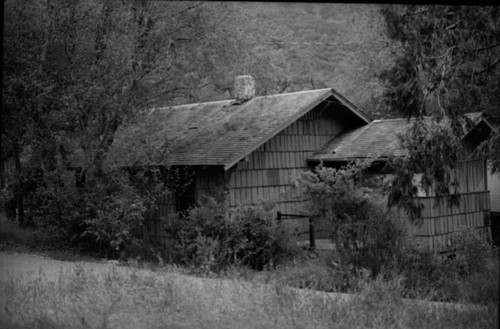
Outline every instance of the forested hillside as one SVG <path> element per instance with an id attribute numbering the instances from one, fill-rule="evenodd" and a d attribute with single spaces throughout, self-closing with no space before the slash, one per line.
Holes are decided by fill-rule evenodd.
<path id="1" fill-rule="evenodd" d="M 277 66 L 281 64 L 280 74 L 273 75 L 274 86 L 268 90 L 261 90 L 261 93 L 287 92 L 319 88 L 333 87 L 369 114 L 377 116 L 377 107 L 382 88 L 377 76 L 383 70 L 392 67 L 395 43 L 390 44 L 384 29 L 384 24 L 379 5 L 375 4 L 325 3 L 295 3 L 279 2 L 275 3 L 249 2 L 236 2 L 232 4 L 242 19 L 237 20 L 240 27 L 246 35 L 252 35 L 255 43 L 251 49 L 258 52 L 266 52 L 273 57 L 273 63 Z M 247 72 L 258 77 L 262 75 L 258 68 L 247 67 Z M 265 71 L 268 79 L 271 71 Z"/>

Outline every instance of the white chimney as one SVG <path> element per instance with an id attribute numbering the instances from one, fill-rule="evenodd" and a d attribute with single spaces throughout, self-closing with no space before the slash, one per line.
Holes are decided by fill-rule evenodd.
<path id="1" fill-rule="evenodd" d="M 234 91 L 236 102 L 240 104 L 244 102 L 249 100 L 255 96 L 255 82 L 253 77 L 249 75 L 242 75 L 236 77 L 234 81 Z"/>

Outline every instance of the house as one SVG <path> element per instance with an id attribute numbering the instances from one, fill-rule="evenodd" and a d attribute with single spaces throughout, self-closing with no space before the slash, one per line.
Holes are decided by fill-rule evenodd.
<path id="1" fill-rule="evenodd" d="M 285 213 L 297 213 L 301 202 L 290 186 L 291 181 L 298 172 L 308 168 L 307 159 L 334 137 L 345 131 L 354 129 L 367 124 L 372 120 L 332 88 L 257 97 L 252 97 L 253 77 L 243 76 L 235 80 L 236 99 L 151 109 L 141 113 L 134 122 L 121 128 L 117 133 L 109 157 L 119 166 L 150 165 L 163 166 L 193 173 L 182 189 L 164 196 L 158 206 L 158 211 L 147 224 L 149 235 L 160 243 L 166 243 L 164 232 L 164 219 L 172 218 L 175 213 L 202 200 L 204 195 L 222 189 L 226 190 L 229 207 L 272 199 L 276 201 L 276 210 Z M 292 226 L 308 225 L 302 220 L 297 220 Z M 238 88 L 240 79 L 250 83 Z"/>
<path id="2" fill-rule="evenodd" d="M 169 241 L 164 225 L 178 213 L 201 201 L 205 195 L 225 190 L 228 207 L 268 200 L 274 200 L 276 211 L 287 214 L 298 214 L 303 203 L 299 195 L 295 195 L 290 183 L 299 172 L 313 168 L 321 162 L 327 165 L 340 165 L 353 160 L 363 158 L 373 158 L 372 173 L 377 174 L 391 156 L 405 156 L 398 143 L 397 134 L 406 130 L 411 123 L 404 119 L 374 121 L 332 88 L 265 96 L 254 97 L 253 78 L 243 75 L 235 79 L 235 99 L 149 109 L 139 114 L 134 121 L 118 129 L 109 157 L 118 166 L 153 166 L 168 167 L 176 174 L 171 181 L 177 181 L 161 199 L 155 212 L 146 223 L 147 235 L 158 244 L 165 245 Z M 440 244 L 444 244 L 448 234 L 464 224 L 488 231 L 490 202 L 487 186 L 485 161 L 462 161 L 457 167 L 463 199 L 460 209 L 433 208 L 433 195 L 422 195 L 418 201 L 424 205 L 424 218 L 422 227 L 416 228 L 415 234 L 423 246 L 433 249 Z M 470 150 L 494 128 L 480 113 L 468 114 L 467 134 L 463 138 L 464 145 Z M 299 219 L 287 221 L 291 227 L 307 232 L 307 223 Z"/>
<path id="3" fill-rule="evenodd" d="M 413 234 L 420 247 L 435 250 L 444 250 L 451 233 L 459 230 L 461 226 L 471 227 L 485 234 L 490 236 L 490 204 L 494 207 L 498 206 L 499 199 L 490 199 L 489 185 L 486 162 L 484 159 L 464 160 L 458 162 L 454 173 L 458 179 L 461 198 L 461 206 L 449 208 L 445 203 L 438 203 L 433 192 L 420 190 L 416 201 L 424 207 L 422 215 L 423 219 L 422 225 L 414 227 Z M 348 162 L 363 159 L 369 159 L 373 161 L 367 173 L 373 175 L 387 174 L 384 171 L 385 165 L 391 158 L 405 156 L 406 152 L 400 145 L 398 136 L 411 128 L 414 120 L 400 119 L 390 119 L 388 120 L 375 120 L 361 127 L 345 132 L 333 139 L 320 150 L 307 159 L 310 164 L 321 163 L 332 166 L 340 166 Z M 481 113 L 470 113 L 465 115 L 466 119 L 463 125 L 464 134 L 461 140 L 467 153 L 471 154 L 481 141 L 484 141 L 495 128 Z M 406 217 L 405 211 L 399 211 L 399 217 Z"/>

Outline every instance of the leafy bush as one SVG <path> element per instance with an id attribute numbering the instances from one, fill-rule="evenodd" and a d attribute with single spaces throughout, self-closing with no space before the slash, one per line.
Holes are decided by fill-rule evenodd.
<path id="1" fill-rule="evenodd" d="M 191 209 L 187 218 L 180 221 L 176 230 L 180 240 L 178 251 L 178 258 L 182 263 L 192 265 L 202 272 L 216 271 L 234 265 L 250 266 L 251 268 L 260 270 L 266 267 L 271 267 L 294 253 L 289 236 L 285 229 L 276 222 L 270 212 L 265 210 L 262 205 L 250 206 L 242 206 L 228 211 L 224 203 L 219 201 L 214 197 L 207 197 L 204 203 Z"/>
<path id="2" fill-rule="evenodd" d="M 325 167 L 321 165 L 316 168 L 315 172 L 305 172 L 296 180 L 295 184 L 302 192 L 308 201 L 306 209 L 315 222 L 319 230 L 327 231 L 335 245 L 340 266 L 348 266 L 363 267 L 369 269 L 373 275 L 377 275 L 383 268 L 393 262 L 403 245 L 405 240 L 406 233 L 403 225 L 394 219 L 384 205 L 385 203 L 377 186 L 377 181 L 368 182 L 362 180 L 362 173 L 368 164 L 364 163 L 352 163 L 339 169 Z M 366 187 L 370 183 L 374 188 Z"/>
<path id="3" fill-rule="evenodd" d="M 480 303 L 498 302 L 499 290 L 498 280 L 499 272 L 498 250 L 493 249 L 486 239 L 475 233 L 470 229 L 465 229 L 453 235 L 451 242 L 455 249 L 454 254 L 446 255 L 431 253 L 418 252 L 408 247 L 400 253 L 397 261 L 396 274 L 404 276 L 405 293 L 407 297 L 418 297 L 441 301 L 458 301 Z"/>
<path id="4" fill-rule="evenodd" d="M 77 183 L 77 172 L 70 170 L 59 170 L 52 172 L 46 171 L 37 178 L 32 174 L 32 187 L 24 197 L 25 216 L 25 222 L 31 224 L 42 231 L 49 238 L 44 240 L 46 244 L 61 248 L 71 248 L 84 253 L 89 253 L 99 256 L 118 257 L 125 246 L 129 249 L 139 249 L 141 244 L 140 235 L 140 229 L 147 206 L 152 203 L 154 189 L 147 189 L 145 185 L 151 185 L 157 179 L 154 173 L 145 174 L 141 172 L 133 174 L 120 170 L 103 172 L 98 179 L 81 183 Z"/>

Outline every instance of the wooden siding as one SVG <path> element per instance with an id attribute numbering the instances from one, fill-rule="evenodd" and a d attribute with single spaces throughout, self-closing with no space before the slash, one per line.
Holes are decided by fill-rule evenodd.
<path id="1" fill-rule="evenodd" d="M 472 228 L 491 238 L 490 225 L 490 200 L 488 191 L 477 191 L 475 192 L 467 192 L 461 194 L 461 203 L 459 207 L 455 207 L 449 208 L 445 202 L 437 203 L 435 197 L 421 197 L 417 198 L 417 202 L 424 206 L 421 225 L 412 225 L 411 234 L 418 247 L 417 248 L 438 251 L 447 251 L 447 242 L 452 234 L 465 227 Z M 400 209 L 399 214 L 399 218 L 406 218 L 406 214 Z"/>
<path id="2" fill-rule="evenodd" d="M 277 204 L 275 210 L 288 214 L 297 214 L 301 212 L 302 201 L 299 194 L 291 185 L 292 180 L 302 171 L 308 169 L 306 158 L 322 147 L 336 135 L 340 133 L 343 127 L 340 122 L 329 117 L 319 109 L 315 109 L 296 121 L 253 152 L 229 171 L 229 204 L 231 208 L 241 204 L 252 204 L 262 201 L 273 201 Z M 308 224 L 298 218 L 297 220 L 288 220 L 287 224 L 295 230 L 304 230 L 303 226 Z"/>
<path id="3" fill-rule="evenodd" d="M 176 237 L 169 231 L 169 227 L 172 226 L 177 219 L 176 198 L 175 192 L 171 191 L 167 191 L 158 198 L 156 206 L 148 211 L 143 231 L 143 235 L 147 243 L 151 248 L 164 251 L 168 255 L 170 250 L 177 242 Z M 195 203 L 202 202 L 203 196 L 217 193 L 224 185 L 224 172 L 222 167 L 201 167 L 194 169 L 194 185 L 195 195 L 194 199 Z"/>
<path id="4" fill-rule="evenodd" d="M 165 251 L 168 252 L 173 246 L 175 242 L 172 235 L 168 231 L 168 227 L 172 224 L 175 219 L 175 198 L 173 193 L 169 192 L 166 192 L 159 196 L 156 206 L 148 211 L 143 228 L 143 236 L 146 249 L 147 248 Z"/>
<path id="5" fill-rule="evenodd" d="M 491 212 L 493 212 L 500 213 L 500 173 L 498 173 L 492 174 L 490 168 L 488 168 L 487 176 L 487 180 L 488 190 L 490 191 L 491 207 Z"/>
<path id="6" fill-rule="evenodd" d="M 486 174 L 486 162 L 483 160 L 469 160 L 458 162 L 453 174 L 458 178 L 460 199 L 460 206 L 449 208 L 445 200 L 438 202 L 435 196 L 431 193 L 427 196 L 420 196 L 416 198 L 417 203 L 423 206 L 422 221 L 422 225 L 413 225 L 411 233 L 415 242 L 419 248 L 424 249 L 438 251 L 446 251 L 448 247 L 448 241 L 451 235 L 464 227 L 472 228 L 483 234 L 491 238 L 490 223 L 490 194 L 487 189 Z M 406 218 L 405 212 L 399 209 L 398 214 L 400 218 Z"/>
<path id="7" fill-rule="evenodd" d="M 457 166 L 455 170 L 455 174 L 458 179 L 459 185 L 459 192 L 462 193 L 466 192 L 483 191 L 487 191 L 486 172 L 486 164 L 485 160 L 470 160 L 466 161 L 461 161 L 457 162 Z"/>
<path id="8" fill-rule="evenodd" d="M 456 167 L 452 173 L 452 180 L 457 179 L 459 184 L 458 189 L 458 193 L 462 193 L 487 190 L 487 177 L 486 164 L 485 160 L 464 160 L 456 162 Z M 419 188 L 418 195 L 419 197 L 424 196 L 435 196 L 433 189 L 426 191 Z M 422 174 L 415 175 L 414 182 L 418 187 Z M 453 192 L 455 188 L 451 187 L 449 189 Z"/>

